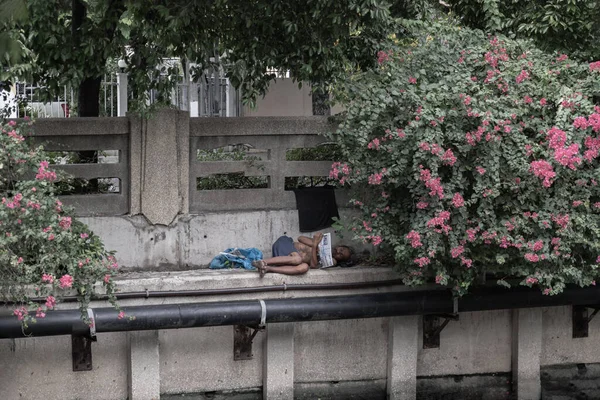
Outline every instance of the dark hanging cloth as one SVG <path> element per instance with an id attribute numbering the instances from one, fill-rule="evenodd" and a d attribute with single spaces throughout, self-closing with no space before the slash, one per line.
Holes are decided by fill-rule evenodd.
<path id="1" fill-rule="evenodd" d="M 331 227 L 333 223 L 333 217 L 339 218 L 335 195 L 334 187 L 330 186 L 325 186 L 321 187 L 310 187 L 295 189 L 294 191 L 297 205 L 299 220 L 299 228 L 300 232 L 312 232 Z"/>

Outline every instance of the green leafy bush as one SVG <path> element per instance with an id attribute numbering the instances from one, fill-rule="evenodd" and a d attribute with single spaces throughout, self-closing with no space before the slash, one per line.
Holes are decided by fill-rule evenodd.
<path id="1" fill-rule="evenodd" d="M 101 281 L 112 304 L 118 309 L 114 294 L 113 276 L 118 265 L 113 255 L 105 250 L 100 238 L 90 232 L 86 226 L 71 216 L 72 210 L 62 204 L 55 194 L 55 183 L 60 177 L 51 169 L 42 148 L 32 148 L 24 139 L 32 124 L 27 122 L 19 124 L 12 121 L 0 124 L 0 249 L 0 294 L 5 300 L 18 304 L 13 314 L 25 324 L 45 316 L 63 296 L 75 293 L 78 297 L 83 317 L 88 322 L 86 309 L 94 293 L 94 285 Z M 119 318 L 125 316 L 121 311 Z"/>
<path id="2" fill-rule="evenodd" d="M 600 107 L 594 105 L 592 97 L 600 92 L 600 62 L 581 64 L 570 61 L 567 55 L 550 55 L 534 48 L 530 42 L 486 36 L 481 32 L 440 23 L 403 21 L 401 40 L 396 39 L 378 54 L 379 67 L 375 70 L 353 76 L 336 97 L 346 100 L 347 116 L 334 136 L 348 163 L 334 163 L 330 175 L 360 191 L 353 203 L 362 210 L 362 217 L 350 223 L 356 237 L 392 252 L 407 284 L 421 284 L 430 279 L 451 287 L 459 295 L 465 293 L 470 285 L 487 273 L 492 273 L 502 285 L 509 286 L 516 278 L 523 285 L 538 285 L 546 295 L 558 293 L 568 284 L 595 285 L 600 259 L 600 172 L 598 155 L 600 150 Z"/>

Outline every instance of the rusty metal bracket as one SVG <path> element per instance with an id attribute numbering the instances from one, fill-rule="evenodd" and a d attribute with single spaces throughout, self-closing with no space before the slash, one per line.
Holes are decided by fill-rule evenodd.
<path id="1" fill-rule="evenodd" d="M 91 371 L 93 369 L 91 344 L 95 339 L 88 335 L 71 335 L 72 352 L 72 356 L 73 372 L 87 371 Z"/>
<path id="2" fill-rule="evenodd" d="M 423 349 L 440 348 L 440 334 L 450 321 L 459 321 L 459 314 L 431 314 L 429 315 L 423 315 Z"/>
<path id="3" fill-rule="evenodd" d="M 254 339 L 258 332 L 264 330 L 264 327 L 258 326 L 234 325 L 234 361 L 245 360 L 250 360 L 253 358 L 252 345 Z"/>
<path id="4" fill-rule="evenodd" d="M 588 337 L 589 333 L 589 324 L 593 318 L 597 315 L 600 310 L 600 307 L 596 306 L 587 306 L 574 305 L 572 308 L 572 338 L 583 338 Z M 589 313 L 590 308 L 594 310 L 590 315 Z"/>

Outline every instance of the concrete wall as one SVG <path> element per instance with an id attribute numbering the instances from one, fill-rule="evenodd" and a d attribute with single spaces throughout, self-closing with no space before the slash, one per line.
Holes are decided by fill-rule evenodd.
<path id="1" fill-rule="evenodd" d="M 460 313 L 460 320 L 451 322 L 441 333 L 439 349 L 422 349 L 422 319 L 417 316 L 418 339 L 411 346 L 416 353 L 417 398 L 442 399 L 484 398 L 489 399 L 508 398 L 511 371 L 512 311 L 501 310 L 490 312 Z M 389 362 L 390 318 L 295 323 L 290 331 L 292 367 L 296 398 L 312 398 L 349 392 L 383 396 L 390 372 L 387 368 Z M 98 342 L 93 343 L 93 372 L 73 372 L 71 368 L 70 338 L 66 337 L 32 338 L 0 341 L 0 385 L 3 399 L 126 399 L 128 391 L 127 369 L 132 368 L 127 345 L 127 333 L 98 334 Z M 224 391 L 260 393 L 265 381 L 265 351 L 269 337 L 265 332 L 258 333 L 253 345 L 254 359 L 244 361 L 233 361 L 233 328 L 228 326 L 165 331 L 159 331 L 157 346 L 158 355 L 157 368 L 161 394 L 199 393 Z M 543 308 L 542 317 L 543 340 L 541 359 L 544 387 L 553 389 L 558 381 L 565 383 L 569 379 L 561 369 L 569 370 L 600 359 L 595 343 L 600 333 L 600 326 L 590 324 L 590 338 L 572 339 L 564 327 L 569 325 L 570 307 Z M 209 273 L 198 271 L 192 274 L 132 274 L 119 282 L 124 291 L 147 289 L 175 290 L 208 287 L 234 287 L 244 281 L 249 286 L 280 283 L 285 277 L 273 275 L 260 280 L 255 273 L 235 271 Z M 391 271 L 366 267 L 352 270 L 317 271 L 300 278 L 302 283 L 367 281 L 394 275 Z M 124 305 L 190 301 L 216 301 L 216 298 L 187 298 L 183 299 L 167 299 L 129 300 Z M 590 372 L 584 377 L 580 371 L 578 390 L 584 385 L 598 385 L 600 378 Z M 264 297 L 315 296 L 333 294 L 306 292 L 302 293 L 267 293 Z M 138 369 L 150 369 L 151 365 L 137 365 Z M 285 347 L 278 355 L 285 358 Z M 556 354 L 569 355 L 559 359 Z M 403 343 L 403 347 L 411 347 L 410 343 Z M 271 396 L 267 398 L 290 398 Z"/>
<path id="2" fill-rule="evenodd" d="M 267 92 L 264 97 L 257 99 L 255 108 L 251 108 L 246 105 L 243 109 L 243 115 L 248 117 L 261 116 L 312 116 L 312 106 L 311 89 L 309 84 L 304 82 L 302 88 L 298 88 L 298 83 L 289 78 L 282 78 L 271 82 Z M 336 104 L 331 109 L 331 114 L 334 115 L 344 111 L 342 105 Z"/>
<path id="3" fill-rule="evenodd" d="M 272 243 L 280 236 L 285 234 L 295 238 L 300 235 L 299 228 L 298 213 L 295 209 L 274 211 L 236 212 L 179 216 L 168 226 L 151 224 L 142 216 L 104 217 L 83 217 L 79 219 L 88 225 L 93 232 L 101 237 L 107 249 L 117 251 L 116 256 L 121 266 L 126 268 L 143 269 L 166 269 L 177 270 L 207 266 L 218 253 L 230 247 L 256 247 L 270 257 Z M 340 213 L 342 217 L 348 216 L 352 211 L 341 209 Z M 339 235 L 334 235 L 337 244 L 341 242 Z M 348 241 L 349 236 L 345 235 L 345 243 L 354 244 Z M 333 228 L 325 230 L 333 233 Z M 354 246 L 361 249 L 367 246 Z"/>
<path id="4" fill-rule="evenodd" d="M 248 117 L 263 116 L 312 116 L 312 99 L 310 93 L 310 85 L 304 83 L 302 88 L 298 88 L 298 83 L 289 78 L 282 78 L 271 82 L 265 96 L 257 99 L 255 108 L 243 107 L 243 115 Z"/>

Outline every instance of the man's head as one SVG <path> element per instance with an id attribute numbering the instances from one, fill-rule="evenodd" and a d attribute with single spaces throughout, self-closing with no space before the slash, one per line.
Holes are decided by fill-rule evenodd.
<path id="1" fill-rule="evenodd" d="M 352 253 L 351 249 L 347 246 L 345 246 L 341 245 L 343 246 L 338 246 L 333 249 L 332 251 L 332 255 L 335 260 L 336 258 L 336 261 L 341 262 L 347 261 L 351 258 L 352 254 Z"/>

